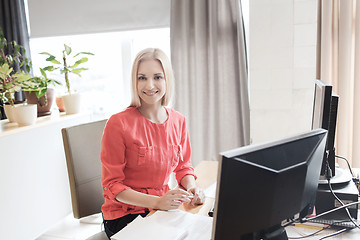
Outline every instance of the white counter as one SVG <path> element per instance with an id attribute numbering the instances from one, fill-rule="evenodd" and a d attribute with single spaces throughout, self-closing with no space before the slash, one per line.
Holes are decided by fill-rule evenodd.
<path id="1" fill-rule="evenodd" d="M 7 119 L 0 121 L 0 211 L 1 215 L 0 222 L 0 239 L 34 239 L 40 235 L 67 215 L 72 211 L 71 206 L 70 191 L 61 132 L 62 128 L 87 122 L 92 120 L 91 114 L 82 114 L 50 116 L 40 117 L 35 125 L 20 127 L 15 123 L 9 123 Z"/>

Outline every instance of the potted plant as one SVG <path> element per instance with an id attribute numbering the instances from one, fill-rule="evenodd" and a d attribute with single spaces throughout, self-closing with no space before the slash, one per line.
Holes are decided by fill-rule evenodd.
<path id="1" fill-rule="evenodd" d="M 14 94 L 15 92 L 20 91 L 23 84 L 27 84 L 31 78 L 31 77 L 27 72 L 29 72 L 31 67 L 31 61 L 25 57 L 25 49 L 14 41 L 8 42 L 4 36 L 1 27 L 0 30 L 0 97 L 4 104 L 5 112 L 10 122 L 14 122 L 15 119 L 12 113 L 12 110 L 15 103 Z M 25 66 L 26 72 L 20 69 Z"/>
<path id="2" fill-rule="evenodd" d="M 73 55 L 72 49 L 68 45 L 64 44 L 64 49 L 62 52 L 62 62 L 58 61 L 54 55 L 47 52 L 40 53 L 48 56 L 46 61 L 53 63 L 51 66 L 46 67 L 49 71 L 60 70 L 60 73 L 64 75 L 67 92 L 67 95 L 62 96 L 63 101 L 66 113 L 69 114 L 78 113 L 80 110 L 80 104 L 81 96 L 73 91 L 70 86 L 70 82 L 69 75 L 70 73 L 75 74 L 81 77 L 81 72 L 89 69 L 88 68 L 80 67 L 79 66 L 88 61 L 87 57 L 82 55 L 94 55 L 93 53 L 87 52 L 80 52 Z"/>
<path id="3" fill-rule="evenodd" d="M 55 80 L 48 78 L 46 72 L 52 67 L 47 67 L 45 68 L 40 68 L 41 76 L 36 76 L 30 79 L 30 85 L 27 83 L 23 84 L 23 90 L 25 91 L 25 95 L 28 103 L 37 104 L 37 108 L 38 116 L 42 116 L 46 115 L 51 114 L 51 107 L 54 101 L 55 94 L 55 90 L 50 87 L 62 84 Z"/>
<path id="4" fill-rule="evenodd" d="M 15 122 L 15 117 L 13 114 L 13 109 L 15 102 L 14 98 L 14 94 L 16 91 L 20 91 L 24 83 L 28 82 L 31 78 L 29 74 L 21 72 L 15 73 L 13 73 L 13 68 L 9 67 L 8 63 L 3 63 L 5 64 L 0 65 L 0 79 L 1 83 L 0 88 L 0 96 L 1 100 L 5 103 L 4 107 L 5 111 L 5 113 L 10 122 Z"/>

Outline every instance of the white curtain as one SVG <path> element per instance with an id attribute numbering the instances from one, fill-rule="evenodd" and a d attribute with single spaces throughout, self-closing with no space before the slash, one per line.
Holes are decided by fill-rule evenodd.
<path id="1" fill-rule="evenodd" d="M 339 95 L 339 103 L 336 142 L 336 154 L 346 158 L 352 163 L 352 167 L 360 167 L 360 1 L 356 0 L 319 0 L 319 11 L 317 71 L 317 78 L 329 83 L 333 85 L 333 91 Z M 339 164 L 344 164 L 340 160 Z"/>
<path id="2" fill-rule="evenodd" d="M 245 38 L 240 0 L 172 0 L 170 25 L 171 37 L 171 57 L 175 75 L 175 109 L 186 116 L 189 130 L 192 149 L 192 160 L 195 167 L 201 160 L 219 160 L 219 152 L 249 144 L 250 131 L 248 85 Z"/>

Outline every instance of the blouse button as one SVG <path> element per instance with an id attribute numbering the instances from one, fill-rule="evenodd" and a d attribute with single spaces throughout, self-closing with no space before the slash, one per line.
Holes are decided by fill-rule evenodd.
<path id="1" fill-rule="evenodd" d="M 107 187 L 104 187 L 104 190 L 107 190 Z"/>

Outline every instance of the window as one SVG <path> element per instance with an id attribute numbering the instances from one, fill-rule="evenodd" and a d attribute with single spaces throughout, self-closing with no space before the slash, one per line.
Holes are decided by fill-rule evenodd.
<path id="1" fill-rule="evenodd" d="M 83 94 L 83 108 L 94 113 L 96 115 L 107 117 L 126 108 L 130 104 L 131 98 L 131 69 L 133 60 L 138 52 L 144 48 L 153 47 L 161 48 L 170 57 L 170 28 L 163 28 L 159 29 L 152 29 L 131 31 L 89 34 L 40 38 L 34 38 L 30 39 L 30 44 L 34 73 L 36 75 L 40 75 L 39 67 L 44 67 L 50 64 L 45 61 L 46 55 L 38 54 L 41 52 L 48 52 L 61 59 L 64 43 L 72 48 L 73 52 L 92 52 L 96 56 L 89 56 L 89 61 L 83 65 L 90 70 L 82 72 L 82 78 L 70 73 L 70 84 L 72 89 Z M 63 83 L 63 86 L 55 86 L 56 94 L 61 95 L 65 93 L 64 77 L 58 73 L 47 74 L 52 78 L 58 80 Z"/>

